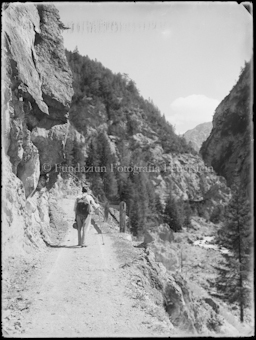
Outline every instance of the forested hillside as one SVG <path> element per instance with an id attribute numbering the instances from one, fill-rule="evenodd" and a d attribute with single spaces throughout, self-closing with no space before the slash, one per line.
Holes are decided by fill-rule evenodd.
<path id="1" fill-rule="evenodd" d="M 73 74 L 73 85 L 75 93 L 72 102 L 70 113 L 70 117 L 76 128 L 84 133 L 88 130 L 88 125 L 95 127 L 104 120 L 108 125 L 108 134 L 112 134 L 125 139 L 140 130 L 140 125 L 144 130 L 148 129 L 148 133 L 159 135 L 159 140 L 165 152 L 172 152 L 185 153 L 194 151 L 186 142 L 184 138 L 176 135 L 172 126 L 165 118 L 151 100 L 146 100 L 140 95 L 135 83 L 125 74 L 115 74 L 104 66 L 99 62 L 91 60 L 88 56 L 82 56 L 76 51 L 72 52 L 66 51 L 66 55 Z"/>
<path id="2" fill-rule="evenodd" d="M 135 83 L 125 74 L 115 74 L 100 63 L 92 60 L 87 56 L 81 56 L 77 50 L 73 52 L 66 51 L 66 56 L 73 74 L 73 83 L 74 93 L 70 110 L 70 123 L 89 140 L 87 147 L 87 159 L 79 151 L 80 145 L 69 145 L 68 157 L 68 163 L 75 165 L 79 163 L 91 167 L 98 167 L 106 169 L 106 171 L 87 173 L 86 177 L 91 183 L 93 190 L 97 196 L 101 197 L 102 201 L 107 200 L 117 201 L 124 200 L 127 204 L 131 230 L 136 234 L 159 218 L 156 206 L 156 196 L 150 173 L 140 171 L 136 174 L 131 171 L 115 171 L 115 165 L 130 167 L 147 167 L 150 163 L 149 145 L 145 147 L 141 147 L 136 144 L 136 138 L 146 139 L 146 142 L 153 140 L 154 144 L 161 146 L 165 153 L 181 154 L 186 153 L 196 154 L 193 148 L 189 146 L 184 138 L 176 135 L 173 127 L 150 100 L 146 100 L 140 95 Z"/>

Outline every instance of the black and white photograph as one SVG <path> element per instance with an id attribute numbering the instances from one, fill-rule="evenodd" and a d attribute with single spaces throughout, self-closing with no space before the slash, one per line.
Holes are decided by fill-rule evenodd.
<path id="1" fill-rule="evenodd" d="M 2 252 L 2 337 L 7 338 L 189 338 L 195 337 L 236 338 L 255 336 L 254 263 L 254 214 L 253 33 L 253 6 L 251 2 L 172 1 L 162 2 L 8 2 L 2 3 L 1 76 L 2 182 Z"/>

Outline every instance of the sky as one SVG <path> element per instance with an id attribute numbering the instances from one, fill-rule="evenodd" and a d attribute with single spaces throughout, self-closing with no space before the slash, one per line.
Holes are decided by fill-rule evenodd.
<path id="1" fill-rule="evenodd" d="M 135 82 L 140 93 L 145 99 L 151 99 L 165 117 L 175 128 L 176 133 L 181 134 L 201 123 L 211 121 L 216 107 L 228 94 L 237 81 L 242 68 L 245 62 L 250 60 L 252 56 L 252 17 L 244 7 L 234 2 L 149 2 L 123 3 L 100 2 L 96 3 L 80 2 L 57 2 L 56 6 L 59 10 L 61 21 L 71 30 L 64 30 L 63 35 L 65 48 L 72 51 L 77 47 L 80 53 L 98 61 L 115 73 L 125 73 Z"/>

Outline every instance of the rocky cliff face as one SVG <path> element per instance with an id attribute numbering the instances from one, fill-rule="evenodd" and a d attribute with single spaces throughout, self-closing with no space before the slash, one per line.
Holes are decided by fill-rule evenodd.
<path id="1" fill-rule="evenodd" d="M 208 122 L 197 125 L 195 128 L 194 128 L 185 132 L 183 136 L 187 140 L 188 144 L 190 142 L 194 149 L 199 152 L 200 148 L 201 148 L 202 144 L 208 137 L 209 136 L 212 129 L 212 122 Z"/>
<path id="2" fill-rule="evenodd" d="M 243 183 L 250 191 L 251 165 L 251 143 L 252 133 L 251 129 L 252 121 L 252 105 L 251 82 L 251 64 L 247 63 L 239 78 L 237 83 L 216 109 L 213 119 L 213 128 L 209 137 L 203 144 L 200 152 L 204 160 L 207 164 L 212 166 L 219 175 L 224 176 L 227 180 L 228 185 Z"/>
<path id="3" fill-rule="evenodd" d="M 230 189 L 227 187 L 225 178 L 217 175 L 212 167 L 207 167 L 200 156 L 187 153 L 181 154 L 173 153 L 164 153 L 164 152 L 156 137 L 153 139 L 140 134 L 135 134 L 130 142 L 133 147 L 139 147 L 147 152 L 150 165 L 148 168 L 157 193 L 164 202 L 171 190 L 175 198 L 194 203 L 201 203 L 210 215 L 216 205 L 225 205 L 228 201 L 230 197 Z"/>
<path id="4" fill-rule="evenodd" d="M 4 225 L 4 246 L 11 250 L 14 246 L 21 251 L 27 241 L 38 245 L 36 239 L 40 237 L 40 232 L 49 225 L 48 216 L 48 193 L 44 190 L 35 193 L 40 177 L 51 170 L 56 162 L 61 161 L 63 156 L 63 145 L 65 138 L 65 130 L 71 98 L 73 94 L 71 72 L 67 63 L 61 33 L 61 24 L 56 7 L 49 5 L 18 4 L 12 3 L 6 5 L 3 13 L 4 27 L 4 73 L 3 78 L 4 90 L 2 114 L 3 118 L 3 166 L 6 184 L 5 188 Z M 49 164 L 46 172 L 42 167 L 43 162 Z"/>

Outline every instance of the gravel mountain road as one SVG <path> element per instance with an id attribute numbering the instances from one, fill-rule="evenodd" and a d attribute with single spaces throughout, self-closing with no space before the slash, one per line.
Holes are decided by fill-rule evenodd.
<path id="1" fill-rule="evenodd" d="M 74 199 L 63 199 L 61 204 L 70 226 L 65 239 L 62 244 L 50 249 L 42 267 L 30 281 L 27 290 L 33 303 L 25 314 L 22 322 L 24 331 L 21 336 L 28 337 L 76 337 L 145 336 L 157 336 L 152 327 L 152 317 L 134 305 L 134 301 L 126 294 L 125 287 L 127 282 L 111 244 L 112 240 L 108 235 L 104 234 L 104 243 L 101 235 L 92 227 L 87 237 L 87 247 L 82 248 L 77 246 L 77 231 L 71 227 L 74 219 L 73 206 Z"/>

